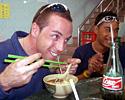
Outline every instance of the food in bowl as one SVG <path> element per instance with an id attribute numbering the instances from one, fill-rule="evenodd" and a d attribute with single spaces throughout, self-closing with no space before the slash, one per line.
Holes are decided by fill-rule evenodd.
<path id="1" fill-rule="evenodd" d="M 73 79 L 74 83 L 76 84 L 78 82 L 78 78 L 76 76 L 69 74 L 67 75 L 65 79 L 59 79 L 60 74 L 50 74 L 52 75 L 48 75 L 43 78 L 43 80 L 47 89 L 50 93 L 52 93 L 55 98 L 66 98 L 71 92 L 72 94 L 72 89 L 70 84 L 69 79 Z"/>

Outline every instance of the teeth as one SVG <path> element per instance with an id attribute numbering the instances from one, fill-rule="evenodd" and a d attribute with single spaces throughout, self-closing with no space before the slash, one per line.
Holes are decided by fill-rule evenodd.
<path id="1" fill-rule="evenodd" d="M 109 43 L 111 43 L 111 41 L 106 41 Z"/>
<path id="2" fill-rule="evenodd" d="M 51 51 L 52 56 L 58 56 L 56 53 L 52 52 Z"/>
<path id="3" fill-rule="evenodd" d="M 111 43 L 111 41 L 109 40 L 107 40 L 107 43 Z"/>

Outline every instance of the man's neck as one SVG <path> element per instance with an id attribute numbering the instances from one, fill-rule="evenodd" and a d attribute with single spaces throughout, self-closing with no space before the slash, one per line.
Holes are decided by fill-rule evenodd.
<path id="1" fill-rule="evenodd" d="M 92 47 L 95 52 L 98 53 L 105 53 L 108 49 L 108 48 L 101 45 L 96 41 L 92 43 Z"/>
<path id="2" fill-rule="evenodd" d="M 36 46 L 31 36 L 29 34 L 27 37 L 19 39 L 19 41 L 21 45 L 25 52 L 29 55 L 31 55 L 37 52 L 36 50 Z"/>

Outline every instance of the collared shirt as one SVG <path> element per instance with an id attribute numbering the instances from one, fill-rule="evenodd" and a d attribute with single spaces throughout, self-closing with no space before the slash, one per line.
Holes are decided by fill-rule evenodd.
<path id="1" fill-rule="evenodd" d="M 51 74 L 51 72 L 46 68 L 41 68 L 43 67 L 39 68 L 38 70 L 33 76 L 30 82 L 27 84 L 23 86 L 15 88 L 13 88 L 10 90 L 6 92 L 3 90 L 1 86 L 0 87 L 0 100 L 21 100 L 35 93 L 40 91 L 44 88 L 45 88 L 44 84 L 42 78 L 43 80 L 43 77 L 49 74 Z M 11 38 L 7 40 L 0 43 L 0 73 L 7 67 L 8 63 L 4 63 L 4 59 L 7 58 L 8 54 L 12 54 L 24 56 L 28 56 L 24 50 L 23 49 L 18 39 L 21 38 L 26 37 L 28 34 L 24 32 L 20 31 L 18 31 L 14 33 Z"/>

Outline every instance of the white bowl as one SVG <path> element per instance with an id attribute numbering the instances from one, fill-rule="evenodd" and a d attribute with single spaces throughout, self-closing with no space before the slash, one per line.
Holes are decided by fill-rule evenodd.
<path id="1" fill-rule="evenodd" d="M 67 80 L 72 79 L 73 79 L 74 83 L 76 84 L 78 82 L 78 78 L 76 76 L 72 75 L 71 74 L 67 75 L 66 79 L 62 82 L 64 83 L 58 82 L 57 82 L 54 80 L 59 78 L 59 74 L 50 74 L 52 75 L 48 75 L 43 78 L 43 80 L 47 89 L 50 93 L 52 93 L 55 98 L 66 98 L 71 92 L 72 94 L 72 89 L 69 81 Z M 52 81 L 53 79 L 53 83 Z M 66 80 L 68 81 L 65 81 Z"/>

